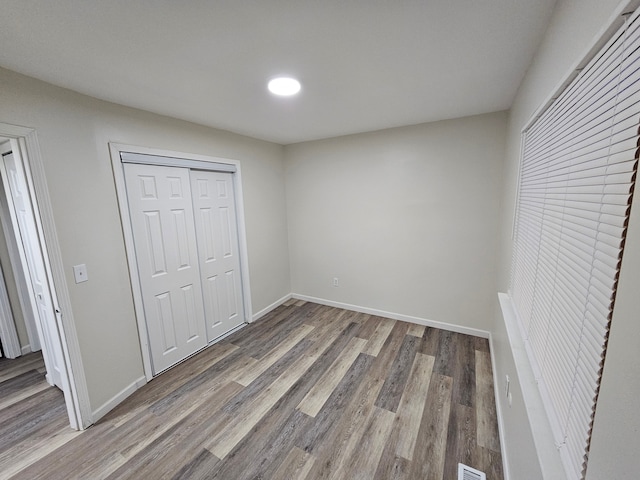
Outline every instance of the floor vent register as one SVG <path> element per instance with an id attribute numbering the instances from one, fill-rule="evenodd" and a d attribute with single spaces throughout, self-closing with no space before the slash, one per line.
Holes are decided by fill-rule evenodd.
<path id="1" fill-rule="evenodd" d="M 459 462 L 458 467 L 458 480 L 486 480 L 486 474 L 473 468 L 463 464 Z"/>

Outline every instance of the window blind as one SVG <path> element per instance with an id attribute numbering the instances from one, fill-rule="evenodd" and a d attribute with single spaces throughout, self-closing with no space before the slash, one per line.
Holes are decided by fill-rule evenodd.
<path id="1" fill-rule="evenodd" d="M 510 293 L 527 351 L 568 477 L 578 479 L 585 476 L 591 431 L 602 371 L 638 163 L 638 145 L 640 118 L 640 21 L 635 13 L 627 18 L 625 24 L 544 112 L 524 133 L 522 158 L 516 214 Z"/>

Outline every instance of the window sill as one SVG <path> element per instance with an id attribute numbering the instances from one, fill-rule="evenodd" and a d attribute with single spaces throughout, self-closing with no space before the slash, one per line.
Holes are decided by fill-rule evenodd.
<path id="1" fill-rule="evenodd" d="M 565 479 L 566 475 L 559 451 L 555 444 L 553 434 L 534 375 L 532 368 L 530 364 L 520 332 L 515 312 L 508 294 L 498 293 L 499 300 L 518 377 L 531 432 L 534 440 L 536 454 L 543 476 L 543 480 L 552 480 Z"/>

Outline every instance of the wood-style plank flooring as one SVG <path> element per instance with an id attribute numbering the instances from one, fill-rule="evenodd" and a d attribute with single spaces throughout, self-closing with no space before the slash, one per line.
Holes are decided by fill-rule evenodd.
<path id="1" fill-rule="evenodd" d="M 290 301 L 264 317 L 153 380 L 84 433 L 61 429 L 59 424 L 39 430 L 37 419 L 30 423 L 18 420 L 27 411 L 42 407 L 31 398 L 49 390 L 60 400 L 60 391 L 46 388 L 0 409 L 0 478 L 29 479 L 347 479 L 379 480 L 396 479 L 456 479 L 458 461 L 487 473 L 488 480 L 502 480 L 502 462 L 497 427 L 488 342 L 484 339 L 299 301 Z"/>
<path id="2" fill-rule="evenodd" d="M 12 359 L 0 358 L 0 479 L 9 478 L 23 466 L 38 459 L 60 442 L 78 434 L 70 429 L 63 393 L 46 382 L 44 362 L 40 351 Z"/>

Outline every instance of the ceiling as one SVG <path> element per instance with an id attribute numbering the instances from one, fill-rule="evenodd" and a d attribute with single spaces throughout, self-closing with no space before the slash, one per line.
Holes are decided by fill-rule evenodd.
<path id="1" fill-rule="evenodd" d="M 55 0 L 2 0 L 0 7 L 0 66 L 100 99 L 284 144 L 509 109 L 548 22 L 556 0 Z M 302 91 L 297 97 L 277 98 L 266 91 L 266 80 L 280 74 L 294 75 L 302 82 Z"/>

